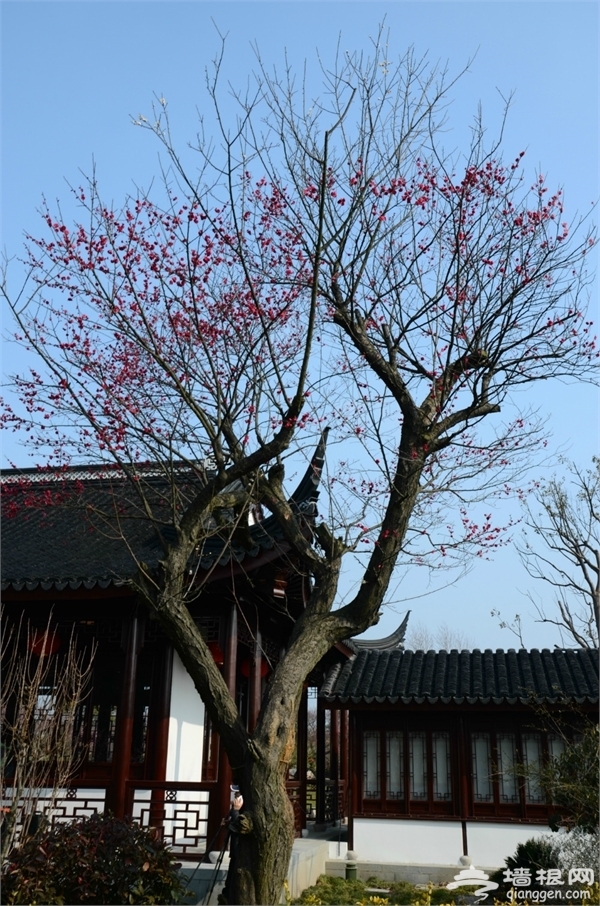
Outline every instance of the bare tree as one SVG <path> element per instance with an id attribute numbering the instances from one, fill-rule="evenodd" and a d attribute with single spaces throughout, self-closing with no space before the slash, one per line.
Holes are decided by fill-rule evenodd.
<path id="1" fill-rule="evenodd" d="M 525 415 L 510 413 L 512 389 L 535 381 L 591 374 L 596 353 L 585 316 L 585 256 L 593 239 L 584 224 L 567 236 L 560 192 L 548 194 L 541 176 L 528 188 L 520 154 L 504 165 L 497 145 L 487 146 L 479 121 L 464 159 L 444 153 L 440 131 L 450 81 L 409 52 L 396 64 L 388 60 L 384 34 L 370 57 L 341 53 L 332 68 L 323 67 L 323 95 L 311 102 L 288 70 L 282 77 L 259 73 L 255 93 L 238 97 L 240 117 L 229 130 L 219 101 L 221 57 L 207 85 L 221 130 L 217 144 L 200 134 L 197 144 L 199 170 L 189 171 L 171 141 L 165 98 L 158 98 L 153 116 L 136 122 L 156 134 L 167 156 L 162 204 L 140 194 L 117 212 L 103 203 L 94 179 L 75 193 L 84 215 L 73 227 L 45 208 L 48 236 L 29 241 L 30 280 L 18 297 L 4 288 L 24 345 L 38 353 L 38 369 L 14 380 L 24 405 L 4 411 L 5 424 L 28 432 L 29 444 L 50 462 L 104 460 L 130 482 L 138 517 L 150 521 L 163 548 L 159 571 L 139 561 L 134 587 L 160 622 L 196 685 L 244 792 L 253 831 L 243 837 L 230 867 L 229 897 L 236 903 L 277 903 L 293 846 L 293 813 L 284 787 L 304 679 L 334 643 L 362 632 L 376 623 L 397 563 L 404 554 L 421 561 L 494 547 L 499 537 L 489 512 L 476 517 L 475 505 L 517 472 L 540 438 L 540 427 Z M 274 516 L 290 548 L 290 565 L 312 577 L 310 595 L 266 689 L 255 731 L 248 734 L 227 687 L 186 606 L 203 591 L 193 580 L 202 541 L 228 507 L 244 514 L 256 499 Z M 285 465 L 309 447 L 325 423 L 345 446 L 327 486 L 329 518 L 311 530 L 284 488 Z M 343 557 L 361 550 L 362 571 L 346 604 L 334 608 Z M 158 504 L 147 475 L 150 462 L 169 488 Z M 214 468 L 199 468 L 208 456 Z"/>
<path id="2" fill-rule="evenodd" d="M 600 459 L 594 457 L 592 468 L 584 471 L 571 462 L 565 477 L 555 477 L 538 485 L 533 497 L 533 502 L 527 504 L 526 529 L 519 552 L 526 569 L 533 578 L 540 579 L 552 586 L 556 594 L 556 612 L 550 614 L 544 606 L 535 603 L 541 622 L 552 624 L 582 647 L 598 647 L 600 616 Z"/>
<path id="3" fill-rule="evenodd" d="M 77 734 L 76 720 L 90 682 L 93 651 L 78 651 L 74 637 L 70 638 L 65 650 L 58 654 L 58 636 L 50 616 L 45 630 L 37 630 L 23 620 L 17 626 L 4 618 L 1 645 L 2 677 L 0 706 L 2 739 L 2 754 L 0 760 L 0 781 L 4 803 L 1 854 L 3 859 L 18 840 L 21 833 L 27 830 L 42 801 L 45 812 L 49 814 L 64 793 L 65 787 L 78 770 L 85 753 Z"/>
<path id="4" fill-rule="evenodd" d="M 549 731 L 548 738 L 549 750 L 547 759 L 529 761 L 525 759 L 515 765 L 513 774 L 538 794 L 543 790 L 547 802 L 559 806 L 558 812 L 551 817 L 550 824 L 555 830 L 560 826 L 571 828 L 578 825 L 590 833 L 598 830 L 598 800 L 600 753 L 599 726 L 596 721 L 580 712 L 570 704 L 561 709 L 551 710 L 543 706 L 538 709 L 538 718 L 541 726 Z"/>

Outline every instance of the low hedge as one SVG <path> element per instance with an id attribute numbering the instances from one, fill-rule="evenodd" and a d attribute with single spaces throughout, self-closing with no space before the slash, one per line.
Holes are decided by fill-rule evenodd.
<path id="1" fill-rule="evenodd" d="M 387 903 L 391 906 L 436 906 L 440 904 L 451 904 L 459 902 L 477 888 L 463 888 L 459 891 L 452 891 L 444 887 L 435 887 L 431 884 L 426 888 L 419 888 L 407 882 L 385 882 L 373 877 L 366 881 L 350 880 L 322 875 L 312 887 L 306 889 L 293 903 L 308 906 L 352 906 L 359 904 L 366 906 L 383 906 Z M 384 888 L 391 892 L 374 894 L 368 888 Z"/>

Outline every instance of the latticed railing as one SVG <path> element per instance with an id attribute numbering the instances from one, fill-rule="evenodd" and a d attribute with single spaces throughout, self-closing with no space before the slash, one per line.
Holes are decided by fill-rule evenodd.
<path id="1" fill-rule="evenodd" d="M 126 785 L 126 800 L 125 813 L 141 826 L 156 828 L 164 840 L 181 859 L 196 859 L 206 851 L 209 801 L 211 792 L 217 786 L 213 783 L 187 783 L 144 781 L 128 781 Z M 87 780 L 81 787 L 72 786 L 61 791 L 41 790 L 35 797 L 35 811 L 53 827 L 57 824 L 105 810 L 107 784 Z M 24 823 L 29 824 L 30 815 L 18 808 L 17 840 Z M 2 798 L 2 807 L 7 810 L 12 804 L 11 790 L 7 789 Z"/>
<path id="2" fill-rule="evenodd" d="M 210 794 L 215 788 L 215 783 L 128 781 L 127 786 L 127 799 L 126 810 L 137 823 L 144 827 L 155 827 L 160 833 L 162 838 L 177 855 L 180 859 L 198 859 L 206 850 Z"/>
<path id="3" fill-rule="evenodd" d="M 346 790 L 347 786 L 344 780 L 335 781 L 331 780 L 325 780 L 324 803 L 324 814 L 321 819 L 317 812 L 317 780 L 306 780 L 306 814 L 308 818 L 322 820 L 325 824 L 340 820 L 346 816 Z"/>
<path id="4" fill-rule="evenodd" d="M 43 789 L 35 792 L 34 796 L 27 794 L 17 802 L 17 816 L 16 843 L 20 837 L 25 823 L 30 829 L 39 823 L 37 816 L 33 823 L 30 809 L 47 821 L 52 827 L 59 823 L 91 815 L 97 812 L 103 812 L 105 808 L 106 792 L 106 784 L 86 780 L 85 788 L 72 787 L 62 790 Z M 10 787 L 2 791 L 2 806 L 3 818 L 14 803 L 14 798 Z"/>
<path id="5" fill-rule="evenodd" d="M 197 859 L 206 851 L 210 797 L 218 788 L 215 782 L 130 781 L 126 782 L 126 796 L 125 813 L 141 826 L 155 828 L 179 859 Z M 72 786 L 59 792 L 48 790 L 40 791 L 35 808 L 53 827 L 58 823 L 105 811 L 107 782 L 87 781 L 80 786 Z M 286 786 L 294 811 L 296 834 L 300 834 L 308 818 L 316 816 L 316 781 L 306 781 L 305 786 L 299 781 L 288 781 Z M 341 782 L 325 781 L 325 822 L 337 821 L 344 816 L 345 784 Z M 2 806 L 7 809 L 12 803 L 11 790 L 7 789 L 2 798 Z M 29 815 L 24 820 L 29 821 Z"/>

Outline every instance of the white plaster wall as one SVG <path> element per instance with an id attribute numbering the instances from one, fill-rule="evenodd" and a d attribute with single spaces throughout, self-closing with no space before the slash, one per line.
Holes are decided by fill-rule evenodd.
<path id="1" fill-rule="evenodd" d="M 166 781 L 188 781 L 201 782 L 202 760 L 204 733 L 204 705 L 194 686 L 177 653 L 175 651 L 173 664 L 166 774 Z"/>
<path id="2" fill-rule="evenodd" d="M 378 819 L 374 818 L 366 819 L 356 818 L 353 823 L 354 831 L 354 843 L 353 848 L 359 860 L 364 861 L 448 865 L 455 865 L 463 852 L 461 823 L 447 821 Z"/>
<path id="3" fill-rule="evenodd" d="M 551 833 L 550 827 L 543 825 L 519 824 L 508 824 L 489 822 L 467 822 L 468 853 L 476 867 L 499 867 L 503 865 L 506 857 L 514 854 L 517 844 L 544 833 Z"/>

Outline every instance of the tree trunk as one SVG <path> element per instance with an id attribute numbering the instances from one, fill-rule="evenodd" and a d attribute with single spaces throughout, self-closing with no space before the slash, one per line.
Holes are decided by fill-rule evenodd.
<path id="1" fill-rule="evenodd" d="M 232 840 L 230 865 L 223 900 L 230 904 L 276 904 L 280 902 L 283 887 L 288 871 L 294 836 L 294 819 L 292 806 L 286 791 L 284 766 L 265 759 L 258 760 L 250 759 L 243 769 L 234 773 L 244 796 L 243 814 L 251 818 L 251 831 L 236 835 L 238 840 Z"/>

